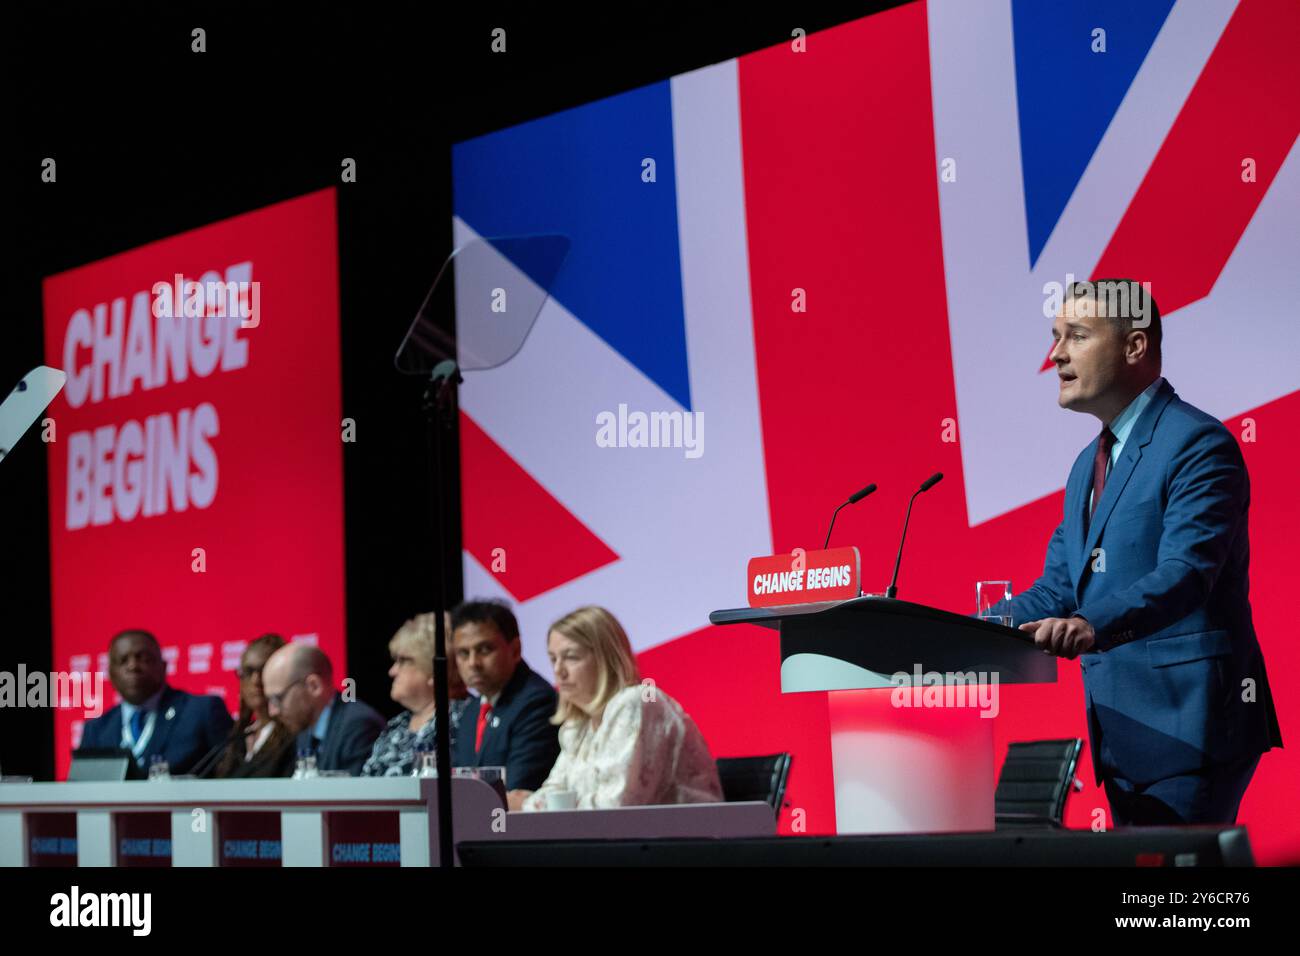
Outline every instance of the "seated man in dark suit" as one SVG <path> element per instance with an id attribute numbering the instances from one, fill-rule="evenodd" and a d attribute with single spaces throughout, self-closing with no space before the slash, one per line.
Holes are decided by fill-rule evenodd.
<path id="1" fill-rule="evenodd" d="M 166 686 L 166 668 L 157 639 L 146 630 L 127 630 L 116 635 L 109 644 L 109 679 L 123 701 L 84 726 L 80 746 L 84 748 L 123 748 L 131 751 L 140 767 L 145 770 L 156 755 L 166 761 L 172 774 L 185 774 L 201 759 L 224 740 L 234 722 L 220 698 L 208 695 L 194 695 Z"/>
<path id="2" fill-rule="evenodd" d="M 358 775 L 386 721 L 364 702 L 346 700 L 334 687 L 332 666 L 327 656 L 315 646 L 291 643 L 274 652 L 262 669 L 262 685 L 270 714 L 298 736 L 298 747 L 315 751 L 318 770 L 341 770 L 353 775 Z"/>
<path id="3" fill-rule="evenodd" d="M 512 806 L 519 795 L 513 792 L 537 790 L 546 779 L 559 753 L 558 729 L 550 720 L 557 710 L 558 699 L 554 688 L 523 661 L 517 620 L 508 607 L 496 601 L 473 601 L 464 603 L 452 612 L 453 653 L 464 684 L 477 694 L 463 712 L 452 758 L 455 766 L 504 766 Z"/>

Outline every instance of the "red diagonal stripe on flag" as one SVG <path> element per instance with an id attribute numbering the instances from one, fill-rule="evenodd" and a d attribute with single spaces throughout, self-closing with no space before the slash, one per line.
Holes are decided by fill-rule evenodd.
<path id="1" fill-rule="evenodd" d="M 498 445 L 463 411 L 460 417 L 461 440 L 463 547 L 486 569 L 492 572 L 515 599 L 522 602 L 618 559 L 617 555 Z"/>
<path id="2" fill-rule="evenodd" d="M 1163 314 L 1172 312 L 1209 294 L 1300 132 L 1300 60 L 1293 49 L 1300 32 L 1300 4 L 1292 0 L 1244 0 L 1233 15 L 1093 273 L 1093 277 L 1129 277 L 1152 282 L 1151 290 Z M 1254 159 L 1256 182 L 1243 182 L 1243 160 Z M 1042 370 L 1053 367 L 1045 360 Z"/>

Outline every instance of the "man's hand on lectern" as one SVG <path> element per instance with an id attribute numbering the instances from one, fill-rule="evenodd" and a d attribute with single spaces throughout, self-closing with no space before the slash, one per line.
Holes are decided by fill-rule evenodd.
<path id="1" fill-rule="evenodd" d="M 1048 618 L 1021 624 L 1018 629 L 1032 633 L 1036 644 L 1046 652 L 1072 660 L 1080 654 L 1091 650 L 1095 644 L 1096 636 L 1093 628 L 1087 620 L 1079 616 L 1067 618 Z"/>

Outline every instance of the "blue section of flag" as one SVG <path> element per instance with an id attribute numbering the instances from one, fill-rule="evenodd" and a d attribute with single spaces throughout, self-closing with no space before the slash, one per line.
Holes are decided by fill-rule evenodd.
<path id="1" fill-rule="evenodd" d="M 677 223 L 670 85 L 665 81 L 454 145 L 453 150 L 454 211 L 482 237 L 559 233 L 571 239 L 573 245 L 550 290 L 556 300 L 688 410 L 690 402 Z M 655 182 L 643 182 L 643 161 L 654 160 Z M 527 262 L 514 263 L 538 282 Z"/>
<path id="2" fill-rule="evenodd" d="M 1014 0 L 1012 11 L 1022 163 L 1031 267 L 1036 261 L 1173 4 L 1173 0 L 1090 0 L 1086 3 Z M 1105 52 L 1093 52 L 1093 30 L 1105 29 Z"/>

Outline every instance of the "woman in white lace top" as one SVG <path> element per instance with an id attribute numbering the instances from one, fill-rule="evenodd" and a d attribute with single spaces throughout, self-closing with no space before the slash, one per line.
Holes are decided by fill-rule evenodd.
<path id="1" fill-rule="evenodd" d="M 583 607 L 554 623 L 548 636 L 548 655 L 554 668 L 560 703 L 552 722 L 560 725 L 561 753 L 542 787 L 535 792 L 511 791 L 511 809 L 538 810 L 547 808 L 548 795 L 572 790 L 578 808 L 590 808 L 723 801 L 716 764 L 701 733 L 680 705 L 650 681 L 641 683 L 626 632 L 610 612 L 600 607 Z"/>

